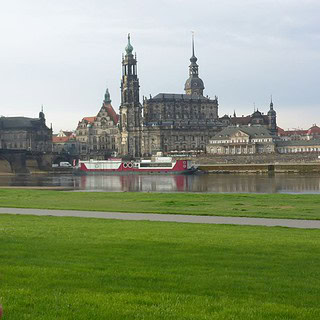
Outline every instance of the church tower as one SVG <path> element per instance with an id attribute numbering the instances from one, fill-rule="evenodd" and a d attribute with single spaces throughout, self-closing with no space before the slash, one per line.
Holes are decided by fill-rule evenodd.
<path id="1" fill-rule="evenodd" d="M 137 64 L 136 55 L 132 55 L 133 48 L 130 42 L 130 34 L 128 34 L 128 43 L 125 49 L 125 55 L 122 59 L 122 69 L 121 92 L 120 121 L 121 143 L 121 154 L 133 157 L 141 157 L 141 129 L 142 107 L 139 101 L 139 80 L 137 76 Z"/>
<path id="2" fill-rule="evenodd" d="M 271 96 L 270 109 L 267 114 L 268 118 L 268 129 L 272 132 L 270 133 L 276 135 L 277 133 L 276 113 L 276 112 L 273 108 L 273 103 L 272 98 Z"/>
<path id="3" fill-rule="evenodd" d="M 190 95 L 203 96 L 204 85 L 203 81 L 199 78 L 199 73 L 198 71 L 199 67 L 197 63 L 197 59 L 195 55 L 194 46 L 194 34 L 192 34 L 192 56 L 190 59 L 191 64 L 189 66 L 189 77 L 186 82 L 185 85 L 185 91 L 187 95 Z"/>

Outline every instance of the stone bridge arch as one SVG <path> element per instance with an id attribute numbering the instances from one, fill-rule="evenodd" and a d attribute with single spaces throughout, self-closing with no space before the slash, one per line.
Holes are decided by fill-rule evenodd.
<path id="1" fill-rule="evenodd" d="M 8 158 L 5 155 L 1 154 L 0 155 L 0 173 L 13 173 L 12 167 L 10 162 Z"/>
<path id="2" fill-rule="evenodd" d="M 72 164 L 74 157 L 73 157 L 68 154 L 61 153 L 61 154 L 54 155 L 52 159 L 52 164 L 59 164 L 61 162 L 70 162 L 68 163 Z"/>

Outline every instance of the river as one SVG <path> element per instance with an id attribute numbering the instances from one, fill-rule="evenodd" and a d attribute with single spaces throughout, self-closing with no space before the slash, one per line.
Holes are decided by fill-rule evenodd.
<path id="1" fill-rule="evenodd" d="M 272 175 L 262 174 L 210 174 L 188 175 L 128 175 L 78 176 L 68 175 L 38 175 L 16 176 L 0 176 L 0 186 L 30 186 L 53 187 L 64 187 L 82 191 L 94 191 L 125 192 L 130 191 L 137 192 L 141 191 L 148 192 L 193 192 L 216 193 L 316 193 L 320 193 L 320 175 L 277 174 Z"/>

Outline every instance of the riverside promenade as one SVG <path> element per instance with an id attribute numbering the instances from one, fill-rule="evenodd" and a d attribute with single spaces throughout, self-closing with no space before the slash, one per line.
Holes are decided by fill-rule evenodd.
<path id="1" fill-rule="evenodd" d="M 79 211 L 67 210 L 30 209 L 14 208 L 0 208 L 0 214 L 28 215 L 45 216 L 68 217 L 93 218 L 123 220 L 146 221 L 171 222 L 181 223 L 216 224 L 259 226 L 276 227 L 274 226 L 291 228 L 314 229 L 320 229 L 320 220 L 309 220 L 287 219 L 276 219 L 258 218 L 238 217 L 208 216 L 161 214 L 124 213 L 116 212 Z"/>

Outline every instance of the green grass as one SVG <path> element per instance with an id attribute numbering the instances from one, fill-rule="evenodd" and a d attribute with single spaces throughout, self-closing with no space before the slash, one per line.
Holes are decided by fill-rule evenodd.
<path id="1" fill-rule="evenodd" d="M 119 193 L 97 192 L 72 192 L 45 190 L 0 189 L 0 207 L 7 207 L 38 208 L 81 210 L 125 212 L 156 213 L 206 215 L 239 216 L 273 218 L 318 219 L 320 219 L 320 195 L 259 194 L 204 194 L 178 193 Z"/>
<path id="2" fill-rule="evenodd" d="M 0 301 L 4 308 L 4 320 L 42 320 L 55 319 L 62 320 L 105 319 L 120 320 L 133 319 L 172 320 L 176 319 L 261 320 L 293 319 L 314 320 L 320 318 L 319 298 L 320 294 L 320 232 L 315 230 L 238 226 L 203 225 L 68 218 L 0 215 Z"/>

